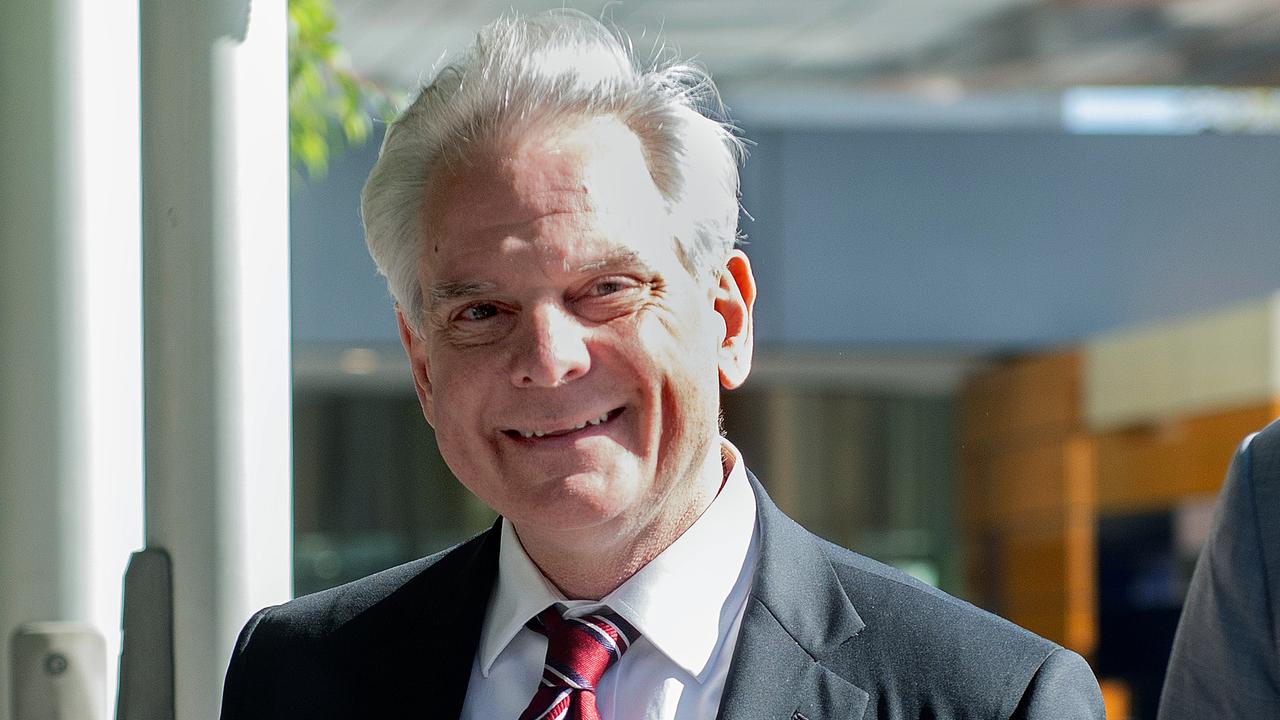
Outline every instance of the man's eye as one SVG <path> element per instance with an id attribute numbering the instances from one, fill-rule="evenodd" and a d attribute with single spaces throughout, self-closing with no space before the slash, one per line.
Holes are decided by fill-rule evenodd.
<path id="1" fill-rule="evenodd" d="M 574 309 L 581 317 L 594 322 L 606 322 L 632 313 L 638 310 L 645 304 L 652 284 L 633 277 L 623 276 L 612 276 L 594 280 L 573 300 Z"/>
<path id="2" fill-rule="evenodd" d="M 640 284 L 636 279 L 625 277 L 608 277 L 596 280 L 591 287 L 588 294 L 595 297 L 603 297 L 638 288 Z"/>
<path id="3" fill-rule="evenodd" d="M 593 294 L 597 296 L 603 296 L 622 291 L 625 287 L 624 283 L 619 280 L 605 280 L 596 283 L 593 289 Z"/>
<path id="4" fill-rule="evenodd" d="M 497 307 L 492 304 L 486 302 L 466 307 L 457 315 L 460 320 L 471 322 L 484 320 L 496 316 L 498 313 Z"/>

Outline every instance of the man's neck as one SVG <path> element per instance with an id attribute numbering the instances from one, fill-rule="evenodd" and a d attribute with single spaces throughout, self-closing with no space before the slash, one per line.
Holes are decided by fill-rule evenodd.
<path id="1" fill-rule="evenodd" d="M 727 470 L 721 458 L 720 444 L 716 443 L 713 450 L 699 468 L 683 481 L 674 484 L 671 491 L 682 494 L 658 505 L 674 510 L 658 514 L 636 529 L 619 529 L 610 525 L 546 537 L 523 534 L 518 526 L 515 530 L 526 553 L 547 579 L 569 599 L 601 599 L 622 584 L 670 546 L 705 512 L 717 495 L 727 475 Z"/>

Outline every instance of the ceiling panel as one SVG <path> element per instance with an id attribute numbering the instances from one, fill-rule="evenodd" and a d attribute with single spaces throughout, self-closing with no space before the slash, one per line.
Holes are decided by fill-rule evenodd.
<path id="1" fill-rule="evenodd" d="M 1274 0 L 795 0 L 612 0 L 566 4 L 595 16 L 603 16 L 629 33 L 638 48 L 652 47 L 656 39 L 709 67 L 726 97 L 756 97 L 785 88 L 788 95 L 893 91 L 927 98 L 1052 91 L 1077 85 L 1120 84 L 1181 84 L 1266 85 L 1280 82 L 1280 4 Z M 341 40 L 356 71 L 390 88 L 409 90 L 431 77 L 441 60 L 468 45 L 478 27 L 505 12 L 537 13 L 548 4 L 518 0 L 335 0 Z"/>

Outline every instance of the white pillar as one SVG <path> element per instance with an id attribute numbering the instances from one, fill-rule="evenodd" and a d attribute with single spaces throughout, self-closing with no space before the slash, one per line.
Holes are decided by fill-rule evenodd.
<path id="1" fill-rule="evenodd" d="M 223 674 L 237 631 L 253 609 L 291 596 L 288 257 L 288 202 L 286 28 L 285 0 L 234 2 L 230 0 L 143 0 L 141 7 L 144 300 L 146 408 L 146 537 L 148 545 L 169 551 L 173 573 L 177 720 L 196 720 L 217 716 Z"/>
<path id="2" fill-rule="evenodd" d="M 90 623 L 105 637 L 109 659 L 119 654 L 121 578 L 129 553 L 142 543 L 141 354 L 139 217 L 137 4 L 88 0 L 0 3 L 0 82 L 6 102 L 0 104 L 0 349 L 0 641 L 0 720 L 10 714 L 9 638 L 17 625 L 30 621 L 71 620 Z M 108 694 L 99 699 L 103 710 L 114 705 L 115 666 L 106 666 Z"/>

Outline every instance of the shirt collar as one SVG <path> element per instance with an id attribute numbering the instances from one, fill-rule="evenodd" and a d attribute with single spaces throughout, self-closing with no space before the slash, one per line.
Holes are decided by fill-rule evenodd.
<path id="1" fill-rule="evenodd" d="M 569 601 L 541 572 L 526 553 L 508 519 L 502 521 L 497 584 L 481 635 L 480 652 L 481 673 L 487 677 L 494 662 L 530 618 L 556 602 L 567 607 L 567 614 L 586 614 L 606 605 L 636 627 L 647 641 L 701 683 L 711 668 L 711 660 L 730 629 L 749 590 L 753 555 L 756 506 L 739 450 L 722 438 L 726 463 L 731 463 L 724 486 L 704 513 L 676 541 L 601 601 Z"/>

